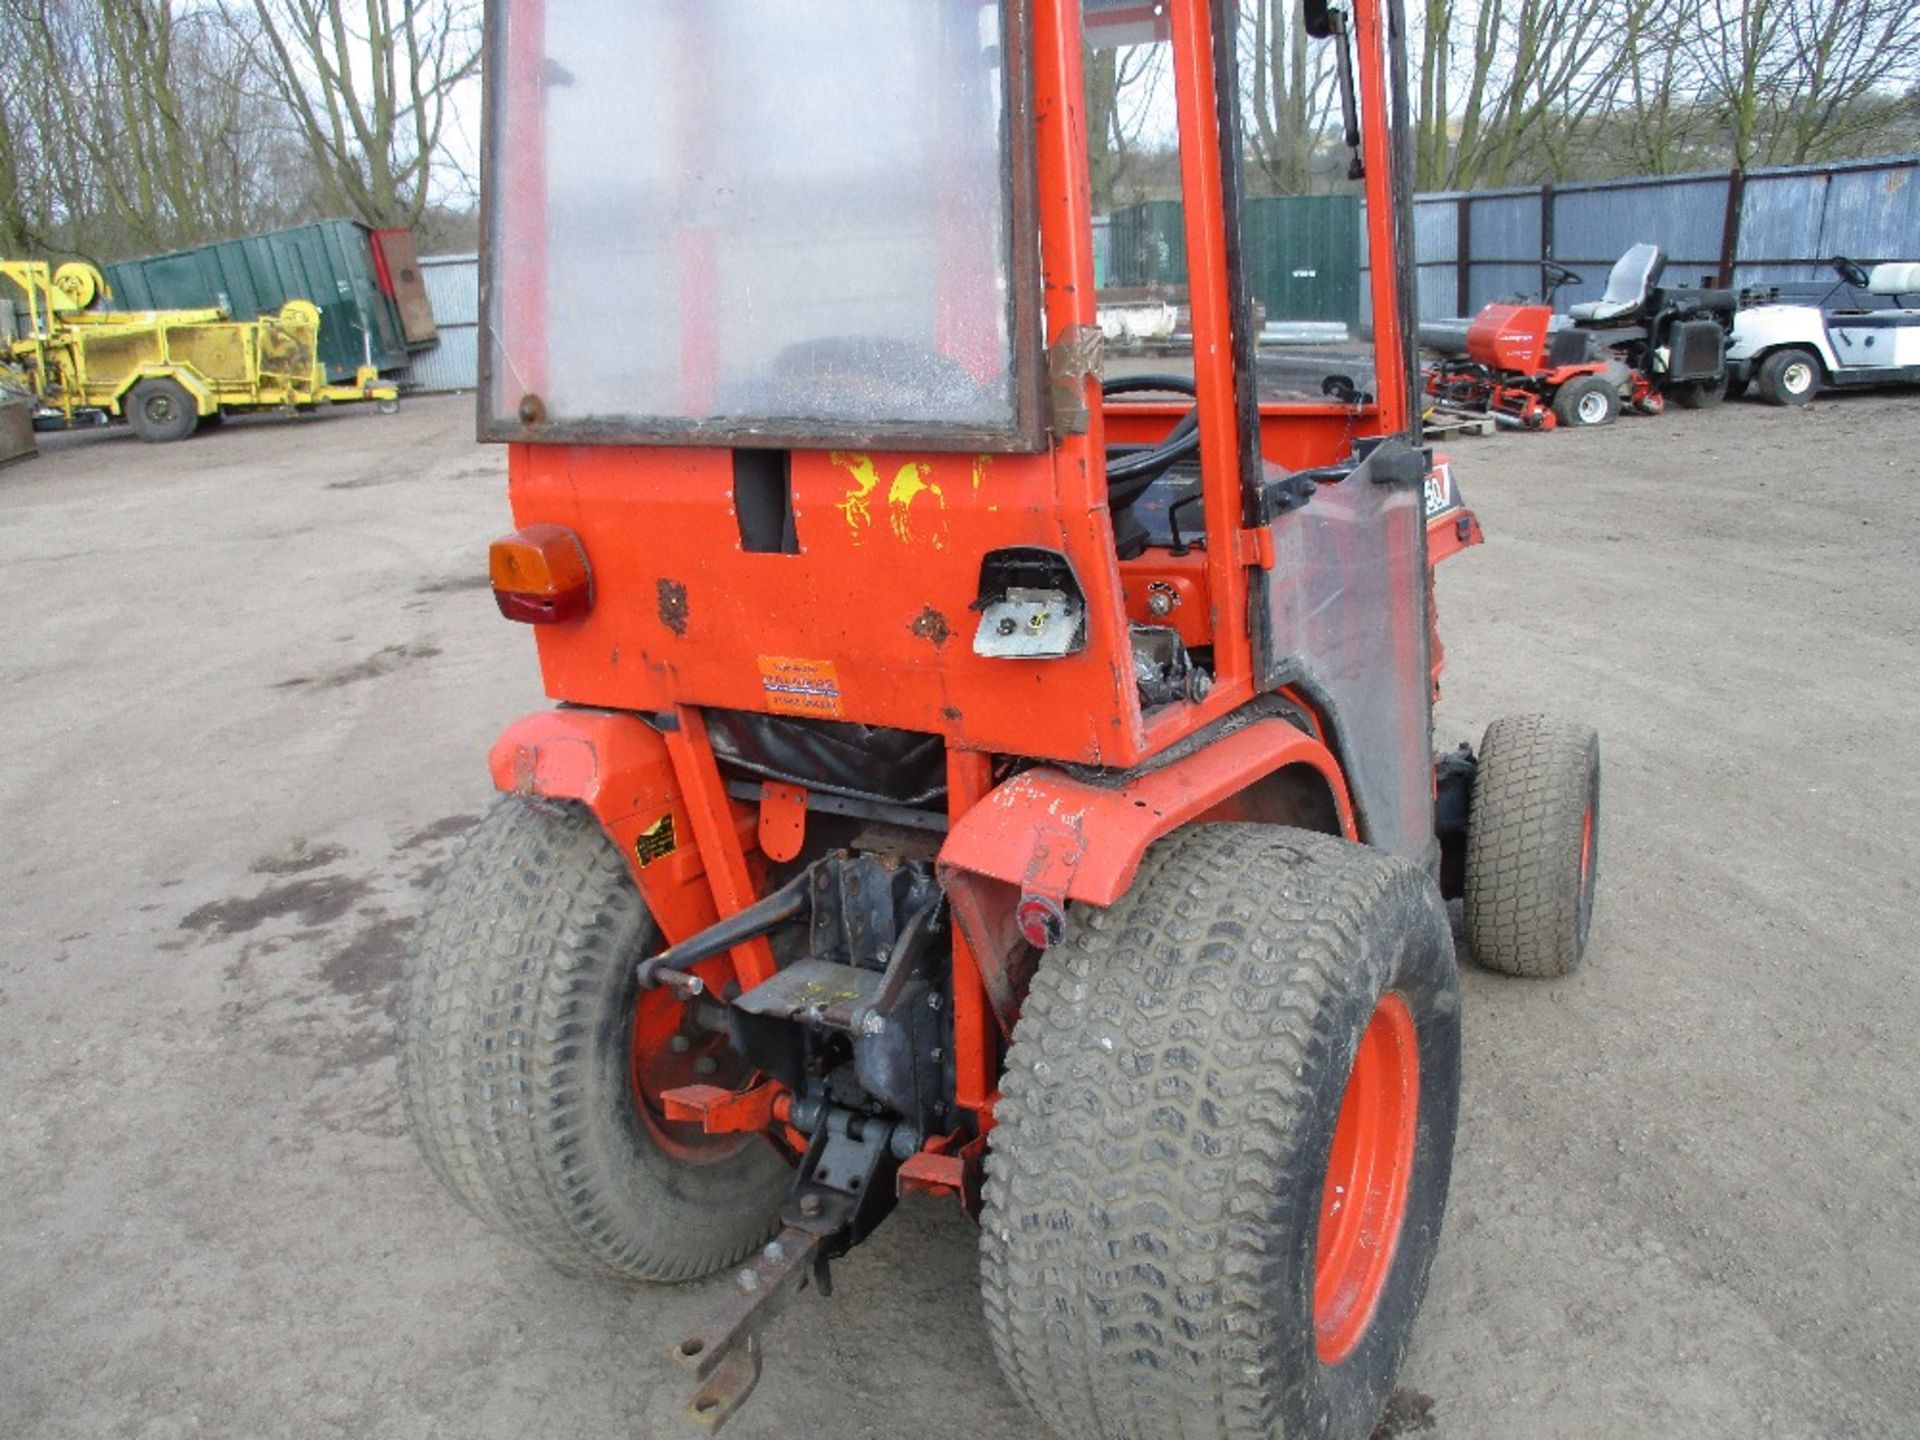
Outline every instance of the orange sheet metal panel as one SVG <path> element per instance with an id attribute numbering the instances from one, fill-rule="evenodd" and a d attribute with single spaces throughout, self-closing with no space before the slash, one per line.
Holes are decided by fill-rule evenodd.
<path id="1" fill-rule="evenodd" d="M 555 522 L 579 534 L 595 578 L 595 607 L 579 622 L 541 628 L 539 643 L 547 689 L 557 700 L 653 712 L 685 704 L 859 721 L 946 735 L 959 746 L 1094 763 L 1129 764 L 1141 755 L 1141 728 L 1110 523 L 1105 507 L 1061 492 L 1052 457 L 794 451 L 790 475 L 799 554 L 746 553 L 732 509 L 732 457 L 729 451 L 515 445 L 511 489 L 516 525 Z M 1065 658 L 1032 661 L 978 658 L 972 648 L 981 556 L 1005 546 L 1041 546 L 1067 555 L 1089 601 L 1086 648 Z"/>

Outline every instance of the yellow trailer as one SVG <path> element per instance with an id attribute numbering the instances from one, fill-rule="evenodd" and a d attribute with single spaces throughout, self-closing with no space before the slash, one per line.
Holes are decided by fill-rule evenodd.
<path id="1" fill-rule="evenodd" d="M 46 262 L 0 260 L 0 274 L 26 292 L 30 333 L 9 343 L 4 357 L 46 409 L 57 410 L 68 423 L 86 411 L 124 418 L 144 441 L 180 440 L 229 413 L 295 408 L 342 402 L 373 401 L 385 412 L 396 408 L 398 389 L 370 366 L 362 366 L 351 384 L 329 384 L 318 356 L 319 310 L 307 301 L 290 301 L 276 314 L 242 322 L 217 309 L 134 312 L 95 309 L 110 293 L 95 267 L 74 261 L 52 269 Z"/>

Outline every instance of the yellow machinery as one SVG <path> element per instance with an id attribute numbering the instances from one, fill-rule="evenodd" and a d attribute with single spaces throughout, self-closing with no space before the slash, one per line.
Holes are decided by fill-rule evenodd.
<path id="1" fill-rule="evenodd" d="M 362 366 L 351 384 L 329 385 L 317 354 L 320 311 L 307 301 L 289 301 L 277 314 L 242 322 L 218 309 L 118 312 L 93 308 L 110 295 L 104 279 L 92 265 L 74 261 L 53 269 L 46 262 L 0 260 L 0 274 L 26 292 L 30 333 L 0 351 L 45 408 L 57 410 L 69 424 L 83 411 L 124 418 L 144 441 L 179 440 L 228 413 L 371 400 L 387 412 L 396 407 L 398 391 L 370 366 Z"/>

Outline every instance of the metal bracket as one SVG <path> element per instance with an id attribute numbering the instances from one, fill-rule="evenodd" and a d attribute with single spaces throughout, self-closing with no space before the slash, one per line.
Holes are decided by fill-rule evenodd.
<path id="1" fill-rule="evenodd" d="M 983 607 L 973 644 L 974 653 L 988 658 L 1058 658 L 1072 653 L 1085 642 L 1085 603 L 1063 591 L 1011 588 Z"/>

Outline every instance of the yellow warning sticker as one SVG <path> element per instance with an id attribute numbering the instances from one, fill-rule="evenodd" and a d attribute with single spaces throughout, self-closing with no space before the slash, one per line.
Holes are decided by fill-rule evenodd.
<path id="1" fill-rule="evenodd" d="M 677 848 L 673 812 L 669 812 L 637 835 L 635 842 L 635 855 L 641 869 L 670 854 Z"/>
<path id="2" fill-rule="evenodd" d="M 815 718 L 838 718 L 843 714 L 835 666 L 829 661 L 802 658 L 762 655 L 758 662 L 767 709 L 772 713 Z"/>

